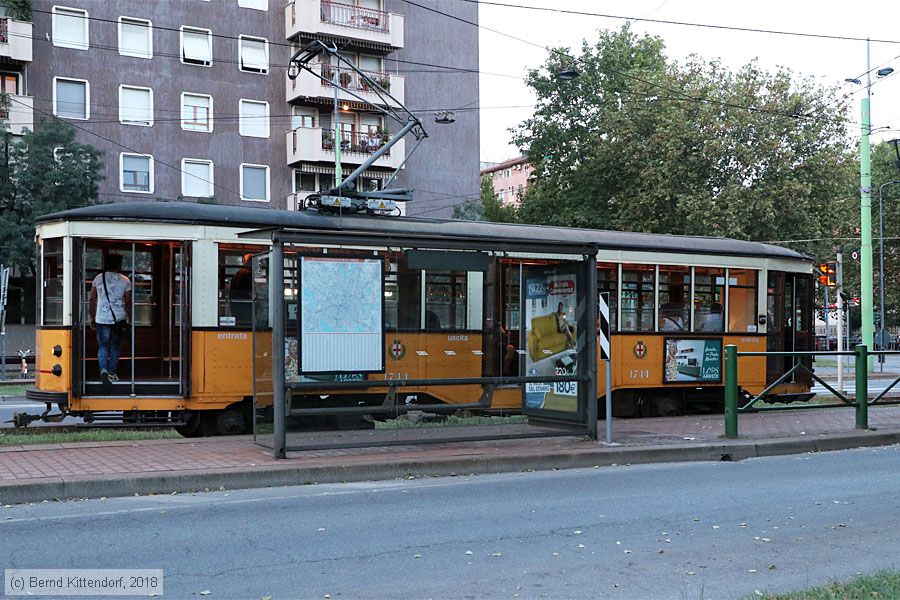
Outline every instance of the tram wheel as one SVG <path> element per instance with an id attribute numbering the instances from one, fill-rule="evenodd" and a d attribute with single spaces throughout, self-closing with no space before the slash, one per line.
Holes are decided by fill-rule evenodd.
<path id="1" fill-rule="evenodd" d="M 217 415 L 217 411 L 206 410 L 201 412 L 200 411 L 199 422 L 199 432 L 201 437 L 212 437 L 218 435 Z"/>
<path id="2" fill-rule="evenodd" d="M 175 426 L 175 431 L 184 437 L 189 438 L 200 437 L 200 432 L 199 428 L 200 422 L 200 414 L 196 412 L 191 412 L 184 425 Z"/>
<path id="3" fill-rule="evenodd" d="M 680 416 L 682 413 L 681 407 L 676 399 L 670 396 L 663 396 L 655 399 L 656 411 L 659 417 L 665 417 Z"/>
<path id="4" fill-rule="evenodd" d="M 247 422 L 242 413 L 238 410 L 230 408 L 218 413 L 215 418 L 216 428 L 218 435 L 236 435 L 246 433 L 247 429 Z"/>

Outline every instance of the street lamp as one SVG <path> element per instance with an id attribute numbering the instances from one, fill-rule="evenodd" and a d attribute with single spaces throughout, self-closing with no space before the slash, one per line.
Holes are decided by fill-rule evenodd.
<path id="1" fill-rule="evenodd" d="M 879 319 L 879 334 L 878 345 L 883 351 L 885 344 L 884 336 L 886 335 L 885 318 L 885 301 L 884 270 L 884 254 L 883 201 L 883 189 L 891 185 L 900 184 L 900 180 L 893 180 L 879 185 L 879 252 L 880 256 L 879 261 L 879 280 L 880 290 Z M 879 355 L 880 370 L 883 370 L 883 357 Z M 895 146 L 899 140 L 893 140 Z"/>
<path id="2" fill-rule="evenodd" d="M 866 95 L 861 101 L 860 177 L 860 224 L 861 230 L 860 253 L 861 313 L 861 343 L 871 349 L 874 341 L 873 279 L 872 226 L 871 151 L 870 139 L 871 129 L 870 103 L 871 99 L 871 68 L 870 45 L 867 39 Z M 880 78 L 891 75 L 895 69 L 888 67 L 877 69 L 876 76 Z M 872 368 L 870 359 L 867 369 Z M 853 83 L 860 80 L 854 78 Z"/>
<path id="3" fill-rule="evenodd" d="M 579 76 L 580 72 L 575 68 L 574 64 L 572 64 L 554 74 L 558 80 L 566 82 L 573 80 Z"/>

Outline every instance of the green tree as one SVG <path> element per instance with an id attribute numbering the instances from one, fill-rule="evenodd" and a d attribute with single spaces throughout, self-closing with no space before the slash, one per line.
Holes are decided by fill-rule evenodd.
<path id="1" fill-rule="evenodd" d="M 40 122 L 34 131 L 27 130 L 18 140 L 7 131 L 2 132 L 2 156 L 0 160 L 0 252 L 4 263 L 21 266 L 36 274 L 33 243 L 35 219 L 48 213 L 80 207 L 93 203 L 98 198 L 98 183 L 101 179 L 101 152 L 90 146 L 75 141 L 75 129 L 69 124 L 53 119 Z"/>
<path id="2" fill-rule="evenodd" d="M 498 222 L 505 223 L 512 223 L 517 221 L 517 211 L 515 206 L 504 204 L 495 192 L 490 176 L 484 174 L 481 181 L 480 199 L 476 201 L 468 201 L 460 205 L 455 206 L 453 212 L 453 218 L 457 219 Z"/>
<path id="3" fill-rule="evenodd" d="M 0 7 L 4 8 L 8 16 L 16 20 L 25 21 L 31 21 L 33 9 L 32 0 L 0 0 Z"/>
<path id="4" fill-rule="evenodd" d="M 635 35 L 627 25 L 616 31 L 601 31 L 594 46 L 585 42 L 577 58 L 568 49 L 552 50 L 543 68 L 529 72 L 527 80 L 538 98 L 535 114 L 518 127 L 513 141 L 533 159 L 538 181 L 526 194 L 518 215 L 527 222 L 661 233 L 721 236 L 764 241 L 806 239 L 818 240 L 793 247 L 818 255 L 829 250 L 843 199 L 854 197 L 854 159 L 847 140 L 847 104 L 834 89 L 823 88 L 784 69 L 770 74 L 753 62 L 736 71 L 694 56 L 682 65 L 666 59 L 661 38 Z M 571 82 L 559 81 L 553 74 L 574 63 L 581 75 Z"/>

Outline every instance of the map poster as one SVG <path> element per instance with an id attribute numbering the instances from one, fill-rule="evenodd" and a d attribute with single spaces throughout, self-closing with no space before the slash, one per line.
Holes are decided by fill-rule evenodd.
<path id="1" fill-rule="evenodd" d="M 378 259 L 332 258 L 331 257 L 301 257 L 300 272 L 300 330 L 298 375 L 313 373 L 353 373 L 380 372 L 384 370 L 383 307 L 383 262 Z"/>
<path id="2" fill-rule="evenodd" d="M 525 295 L 526 375 L 531 376 L 563 376 L 574 375 L 577 369 L 576 328 L 575 308 L 577 304 L 575 271 L 571 268 L 541 266 L 525 270 Z M 554 382 L 550 383 L 525 383 L 525 408 L 567 412 L 575 412 L 578 408 L 578 390 L 576 382 Z"/>
<path id="3" fill-rule="evenodd" d="M 701 382 L 720 382 L 722 377 L 722 338 L 708 339 L 684 339 L 666 338 L 664 346 L 664 383 Z"/>

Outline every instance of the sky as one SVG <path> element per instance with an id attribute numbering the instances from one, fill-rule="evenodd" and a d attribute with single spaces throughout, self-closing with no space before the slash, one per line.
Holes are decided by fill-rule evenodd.
<path id="1" fill-rule="evenodd" d="M 630 0 L 626 2 L 607 0 L 491 0 L 498 3 L 581 11 L 619 16 L 861 38 L 871 38 L 871 68 L 894 66 L 895 74 L 878 80 L 872 72 L 872 128 L 893 127 L 873 132 L 873 142 L 900 137 L 900 3 L 889 0 L 873 1 L 755 0 L 751 2 L 720 0 Z M 481 4 L 479 13 L 480 33 L 481 161 L 498 162 L 518 155 L 518 149 L 512 145 L 509 131 L 530 116 L 535 99 L 523 80 L 526 71 L 544 63 L 548 52 L 539 46 L 567 46 L 579 50 L 583 39 L 595 42 L 597 29 L 618 29 L 626 20 L 566 14 Z M 860 99 L 866 95 L 865 76 L 861 86 L 844 83 L 845 78 L 859 78 L 867 71 L 866 42 L 708 29 L 688 26 L 633 21 L 633 31 L 660 36 L 664 40 L 668 58 L 681 61 L 693 53 L 707 60 L 718 59 L 733 71 L 754 59 L 767 71 L 782 66 L 826 86 L 841 85 L 841 92 L 852 96 L 852 122 L 850 130 L 859 135 Z M 496 30 L 532 42 L 527 44 L 488 30 Z"/>

